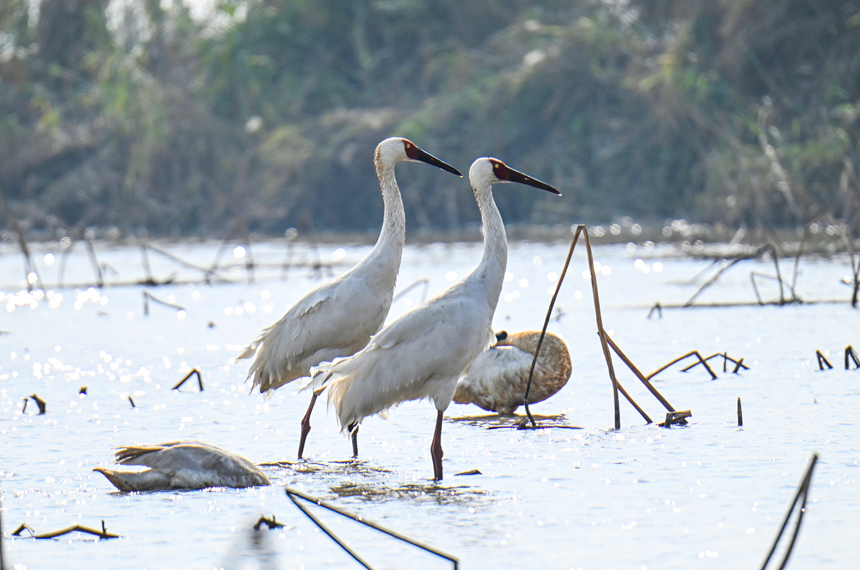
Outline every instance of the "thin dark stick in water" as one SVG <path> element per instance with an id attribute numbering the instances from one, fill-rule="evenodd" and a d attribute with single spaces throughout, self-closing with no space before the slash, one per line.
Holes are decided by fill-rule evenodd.
<path id="1" fill-rule="evenodd" d="M 128 396 L 128 399 L 130 403 L 133 408 L 137 408 L 136 407 L 135 403 L 131 396 Z"/>
<path id="2" fill-rule="evenodd" d="M 651 319 L 652 315 L 655 311 L 656 310 L 658 314 L 658 318 L 662 319 L 662 307 L 661 305 L 658 301 L 650 310 L 647 316 L 648 319 Z"/>
<path id="3" fill-rule="evenodd" d="M 85 241 L 87 249 L 97 280 L 97 287 L 102 288 L 104 285 L 103 274 L 97 258 L 93 243 L 91 238 L 85 236 Z"/>
<path id="4" fill-rule="evenodd" d="M 791 538 L 784 557 L 779 568 L 782 570 L 786 565 L 796 540 L 805 511 L 806 500 L 811 482 L 812 474 L 818 458 L 817 453 L 813 453 L 811 461 L 804 477 L 792 502 L 781 527 L 775 539 L 772 547 L 760 569 L 764 570 L 774 553 L 781 537 L 799 500 L 801 501 L 798 515 L 793 534 Z"/>
<path id="5" fill-rule="evenodd" d="M 739 359 L 741 360 L 736 361 L 736 365 L 732 373 L 734 374 L 738 374 L 740 368 L 748 369 L 750 368 L 743 364 L 743 358 Z"/>
<path id="6" fill-rule="evenodd" d="M 530 421 L 533 428 L 536 427 L 536 423 L 530 411 L 528 399 L 534 371 L 540 350 L 552 312 L 552 311 L 571 260 L 572 255 L 579 236 L 584 226 L 579 226 L 575 233 L 565 262 L 554 293 L 551 299 L 536 350 L 531 365 L 524 398 L 524 405 L 527 416 Z"/>
<path id="7" fill-rule="evenodd" d="M 816 350 L 816 354 L 819 366 L 819 370 L 824 370 L 824 366 L 826 365 L 828 370 L 833 368 L 833 367 L 826 358 L 821 352 L 820 350 Z"/>
<path id="8" fill-rule="evenodd" d="M 23 400 L 22 416 L 26 411 L 26 410 L 29 400 L 29 398 L 25 397 Z"/>
<path id="9" fill-rule="evenodd" d="M 860 368 L 860 361 L 856 352 L 851 345 L 848 345 L 845 350 L 845 370 L 850 370 L 849 359 L 853 360 L 855 369 Z"/>
<path id="10" fill-rule="evenodd" d="M 201 374 L 197 368 L 194 368 L 177 384 L 171 390 L 176 390 L 182 386 L 192 375 L 196 375 L 197 377 L 200 393 L 204 390 Z"/>
<path id="11" fill-rule="evenodd" d="M 742 410 L 741 399 L 742 398 L 738 397 L 737 402 L 737 411 L 738 423 L 738 427 L 742 427 L 743 425 L 743 415 Z"/>
<path id="12" fill-rule="evenodd" d="M 328 504 L 314 497 L 293 489 L 287 488 L 286 492 L 291 501 L 321 529 L 356 560 L 366 568 L 371 568 L 362 559 L 340 540 L 308 510 L 297 499 L 301 499 L 315 504 L 328 510 L 357 522 L 429 552 L 452 562 L 455 570 L 458 568 L 458 559 L 436 548 L 411 538 Z"/>

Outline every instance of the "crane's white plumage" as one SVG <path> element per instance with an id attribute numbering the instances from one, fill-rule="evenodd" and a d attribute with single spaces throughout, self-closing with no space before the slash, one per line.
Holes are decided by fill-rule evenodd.
<path id="1" fill-rule="evenodd" d="M 492 347 L 478 356 L 464 376 L 458 382 L 453 398 L 454 402 L 462 404 L 472 403 L 485 410 L 510 415 L 523 403 L 529 375 L 541 331 L 527 331 L 510 335 L 506 335 Z M 529 396 L 529 404 L 542 401 L 557 393 L 569 380 L 571 373 L 571 361 L 568 349 L 562 339 L 548 331 L 541 345 L 540 355 L 535 365 Z"/>
<path id="2" fill-rule="evenodd" d="M 403 401 L 427 398 L 432 399 L 438 411 L 436 431 L 431 449 L 434 465 L 434 478 L 442 479 L 441 421 L 442 413 L 450 403 L 458 379 L 478 355 L 488 347 L 493 337 L 491 327 L 493 316 L 501 290 L 507 261 L 507 245 L 503 222 L 492 196 L 492 183 L 512 181 L 521 182 L 558 193 L 555 189 L 509 168 L 496 159 L 480 158 L 470 168 L 469 177 L 482 219 L 484 235 L 483 257 L 472 273 L 440 295 L 404 315 L 375 336 L 362 352 L 324 367 L 332 375 L 329 387 L 329 404 L 335 408 L 342 429 L 357 425 L 367 416 L 381 412 Z"/>
<path id="3" fill-rule="evenodd" d="M 275 389 L 294 380 L 308 375 L 311 368 L 322 362 L 353 354 L 366 346 L 372 335 L 380 330 L 390 308 L 405 239 L 405 214 L 394 172 L 395 164 L 400 161 L 422 161 L 459 175 L 457 170 L 423 151 L 406 139 L 394 137 L 384 140 L 377 146 L 374 160 L 384 202 L 383 226 L 376 245 L 365 259 L 348 272 L 309 293 L 292 307 L 279 321 L 267 328 L 239 355 L 237 359 L 256 357 L 249 370 L 249 377 L 253 376 L 252 390 L 257 387 L 262 392 Z"/>
<path id="4" fill-rule="evenodd" d="M 266 475 L 255 465 L 246 459 L 210 444 L 192 440 L 186 440 L 146 446 L 131 446 L 119 448 L 115 455 L 117 462 L 124 465 L 138 465 L 150 468 L 139 472 L 122 471 L 98 467 L 93 470 L 101 473 L 121 491 L 153 491 L 179 489 L 198 489 L 220 486 L 238 488 L 271 484 Z"/>

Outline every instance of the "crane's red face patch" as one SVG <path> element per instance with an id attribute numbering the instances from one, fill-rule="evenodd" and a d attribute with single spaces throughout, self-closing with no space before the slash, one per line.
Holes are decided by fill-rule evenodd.
<path id="1" fill-rule="evenodd" d="M 410 141 L 406 139 L 403 139 L 404 147 L 406 153 L 409 158 L 414 160 L 418 158 L 418 148 Z"/>
<path id="2" fill-rule="evenodd" d="M 499 161 L 492 159 L 489 160 L 493 166 L 493 171 L 496 177 L 500 180 L 509 180 L 509 171 L 505 164 Z"/>

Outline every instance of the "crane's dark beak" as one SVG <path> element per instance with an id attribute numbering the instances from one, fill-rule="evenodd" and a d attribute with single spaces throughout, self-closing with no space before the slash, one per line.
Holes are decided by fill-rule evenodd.
<path id="1" fill-rule="evenodd" d="M 434 156 L 415 146 L 415 155 L 409 157 L 414 160 L 418 160 L 437 167 L 456 175 L 462 177 L 462 173 L 452 166 L 442 161 Z"/>
<path id="2" fill-rule="evenodd" d="M 561 195 L 561 192 L 548 184 L 533 178 L 509 167 L 507 167 L 508 172 L 508 176 L 507 180 L 511 182 L 516 182 L 534 187 L 553 193 L 557 195 Z"/>

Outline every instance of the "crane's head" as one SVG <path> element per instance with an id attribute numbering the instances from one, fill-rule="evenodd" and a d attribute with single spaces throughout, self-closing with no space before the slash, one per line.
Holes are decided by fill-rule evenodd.
<path id="1" fill-rule="evenodd" d="M 376 158 L 377 162 L 387 163 L 392 164 L 399 161 L 422 162 L 435 166 L 458 176 L 463 176 L 458 170 L 423 150 L 407 139 L 398 137 L 391 137 L 379 143 L 376 152 Z"/>
<path id="2" fill-rule="evenodd" d="M 484 157 L 478 159 L 472 164 L 469 174 L 473 187 L 505 182 L 514 182 L 524 184 L 556 194 L 561 195 L 559 191 L 552 186 L 507 166 L 501 161 L 497 159 Z"/>

